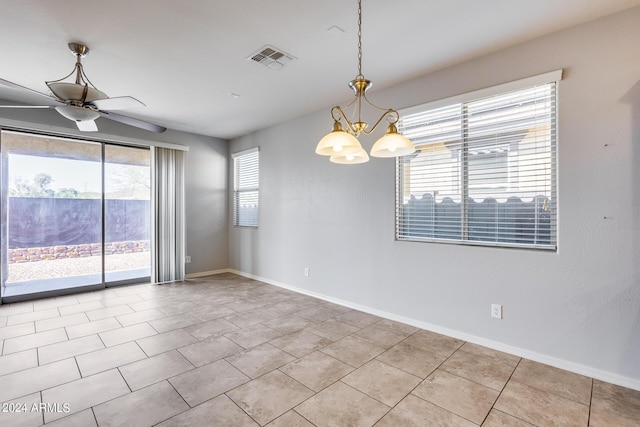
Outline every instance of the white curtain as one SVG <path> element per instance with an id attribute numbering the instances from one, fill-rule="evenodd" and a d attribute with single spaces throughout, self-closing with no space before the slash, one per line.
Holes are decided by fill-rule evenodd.
<path id="1" fill-rule="evenodd" d="M 185 215 L 184 196 L 184 163 L 185 151 L 154 147 L 152 151 L 153 160 L 153 206 L 154 226 L 152 236 L 153 263 L 152 268 L 152 279 L 154 283 L 158 283 L 183 280 L 185 275 L 185 226 L 184 219 Z"/>

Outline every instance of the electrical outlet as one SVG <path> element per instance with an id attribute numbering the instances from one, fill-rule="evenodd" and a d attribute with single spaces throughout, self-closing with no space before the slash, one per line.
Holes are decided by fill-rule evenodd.
<path id="1" fill-rule="evenodd" d="M 491 307 L 491 317 L 494 318 L 502 319 L 502 305 L 496 304 L 492 304 Z"/>
<path id="2" fill-rule="evenodd" d="M 305 277 L 309 277 L 309 268 L 307 267 L 304 268 L 304 273 Z"/>
<path id="3" fill-rule="evenodd" d="M 191 261 L 191 256 L 185 256 L 185 263 L 190 263 Z"/>

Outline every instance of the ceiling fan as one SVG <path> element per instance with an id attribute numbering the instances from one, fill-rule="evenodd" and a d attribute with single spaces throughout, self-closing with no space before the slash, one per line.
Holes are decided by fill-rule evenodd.
<path id="1" fill-rule="evenodd" d="M 2 105 L 0 108 L 46 108 L 53 109 L 66 118 L 75 122 L 80 131 L 98 131 L 95 119 L 102 117 L 136 127 L 155 132 L 163 132 L 167 129 L 161 126 L 113 112 L 115 110 L 120 110 L 146 105 L 134 98 L 129 96 L 115 97 L 111 98 L 94 86 L 84 72 L 81 60 L 89 51 L 88 47 L 79 43 L 69 43 L 68 47 L 76 57 L 76 61 L 73 71 L 59 80 L 45 82 L 49 89 L 51 96 L 0 78 L 0 85 L 21 90 L 25 90 L 46 98 L 45 105 L 34 106 Z M 75 74 L 75 83 L 63 82 L 68 78 Z"/>

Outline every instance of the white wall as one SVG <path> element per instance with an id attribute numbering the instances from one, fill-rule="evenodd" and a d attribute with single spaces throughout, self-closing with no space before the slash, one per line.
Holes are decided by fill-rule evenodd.
<path id="1" fill-rule="evenodd" d="M 394 160 L 376 158 L 363 165 L 347 166 L 330 164 L 327 158 L 314 155 L 315 144 L 332 127 L 328 109 L 239 138 L 231 142 L 230 154 L 257 145 L 261 150 L 260 228 L 256 230 L 230 228 L 229 266 L 243 273 L 370 310 L 612 382 L 640 389 L 640 126 L 640 24 L 640 7 L 445 69 L 388 89 L 369 93 L 375 104 L 399 109 L 561 68 L 566 71 L 559 87 L 559 250 L 555 252 L 394 241 Z M 490 319 L 490 303 L 504 304 L 504 320 Z M 363 146 L 370 147 L 374 140 L 365 138 Z M 310 267 L 310 277 L 304 277 L 304 267 Z M 415 41 L 417 53 L 422 41 Z M 375 73 L 366 76 L 375 82 Z"/>
<path id="2" fill-rule="evenodd" d="M 100 118 L 97 122 L 100 132 L 89 136 L 106 139 L 123 140 L 129 138 L 188 146 L 185 169 L 186 225 L 186 254 L 191 256 L 192 262 L 186 265 L 186 274 L 216 271 L 228 267 L 228 243 L 227 162 L 229 145 L 227 141 L 211 137 L 169 130 L 161 134 L 149 132 Z M 20 110 L 0 109 L 0 125 L 20 121 L 24 128 L 39 129 L 45 131 L 62 131 L 69 134 L 77 134 L 87 138 L 88 134 L 78 132 L 74 124 L 51 110 Z"/>

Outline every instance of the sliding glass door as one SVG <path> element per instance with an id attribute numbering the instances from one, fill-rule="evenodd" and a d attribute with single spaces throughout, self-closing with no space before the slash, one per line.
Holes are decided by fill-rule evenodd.
<path id="1" fill-rule="evenodd" d="M 0 138 L 2 156 L 1 219 L 1 244 L 2 298 L 7 301 L 58 293 L 102 288 L 107 284 L 127 283 L 149 277 L 150 255 L 149 247 L 150 221 L 149 201 L 150 197 L 149 150 L 108 145 L 99 143 L 3 131 Z"/>
<path id="2" fill-rule="evenodd" d="M 150 200 L 151 188 L 150 163 L 150 151 L 146 149 L 110 145 L 106 145 L 104 153 L 105 161 L 105 193 L 104 217 L 105 225 L 105 281 L 109 284 L 128 283 L 150 278 L 151 262 L 150 242 L 151 228 Z"/>

